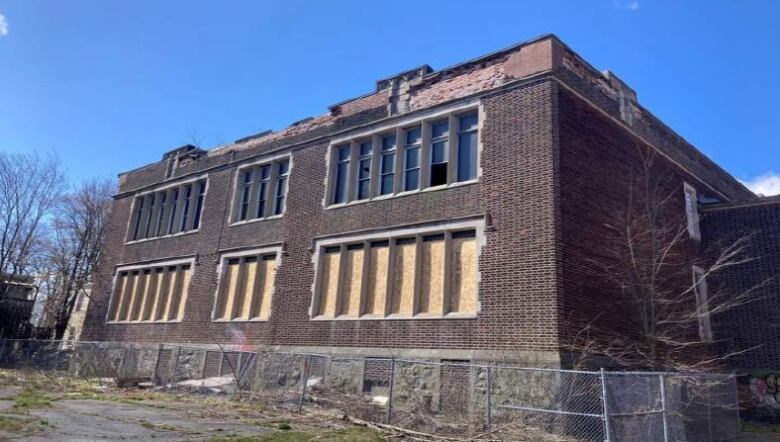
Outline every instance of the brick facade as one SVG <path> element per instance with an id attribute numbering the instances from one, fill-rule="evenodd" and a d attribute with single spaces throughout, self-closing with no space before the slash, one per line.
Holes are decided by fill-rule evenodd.
<path id="1" fill-rule="evenodd" d="M 680 211 L 683 215 L 682 182 L 692 183 L 708 199 L 725 202 L 755 198 L 752 193 L 643 109 L 635 100 L 635 94 L 615 76 L 598 73 L 554 36 L 547 36 L 435 72 L 426 65 L 377 82 L 377 91 L 330 107 L 329 113 L 299 122 L 279 132 L 258 134 L 206 152 L 191 149 L 166 180 L 167 159 L 120 175 L 120 190 L 114 202 L 105 256 L 99 267 L 83 339 L 214 343 L 214 341 L 375 355 L 402 354 L 448 359 L 510 358 L 536 364 L 558 365 L 570 322 L 595 315 L 615 293 L 588 276 L 587 258 L 598 252 L 603 210 L 622 196 L 627 164 L 637 160 L 630 153 L 638 147 L 656 153 L 658 168 L 671 176 L 668 186 L 680 189 Z M 315 270 L 312 261 L 312 244 L 317 238 L 396 226 L 409 226 L 466 218 L 482 218 L 486 227 L 480 258 L 479 312 L 470 319 L 337 320 L 312 321 L 309 314 Z M 465 103 L 473 103 L 480 108 L 481 175 L 476 182 L 336 208 L 324 208 L 330 140 L 382 124 L 388 124 Z M 115 270 L 117 266 L 193 256 L 196 262 L 183 321 L 176 323 L 105 323 Z M 218 323 L 211 320 L 218 278 L 218 257 L 226 251 L 280 244 L 282 250 L 269 321 Z M 199 231 L 125 245 L 133 197 L 139 190 L 208 173 L 208 187 Z M 291 165 L 286 210 L 282 217 L 238 225 L 228 225 L 238 166 L 278 153 L 290 153 Z M 603 320 L 624 321 L 623 329 L 632 329 L 631 319 L 613 310 Z"/>

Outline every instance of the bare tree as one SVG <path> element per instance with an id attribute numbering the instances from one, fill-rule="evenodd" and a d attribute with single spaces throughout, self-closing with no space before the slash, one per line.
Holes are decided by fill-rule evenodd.
<path id="1" fill-rule="evenodd" d="M 33 264 L 39 253 L 45 231 L 44 224 L 47 217 L 51 213 L 63 187 L 64 177 L 56 157 L 52 156 L 42 157 L 37 154 L 10 154 L 0 152 L 0 305 L 10 289 L 10 285 L 1 283 L 5 281 L 13 281 L 32 272 Z"/>
<path id="2" fill-rule="evenodd" d="M 64 334 L 70 317 L 79 296 L 87 296 L 85 291 L 100 258 L 109 216 L 114 187 L 111 180 L 92 179 L 84 183 L 72 192 L 64 195 L 58 204 L 52 220 L 52 232 L 47 244 L 46 263 L 49 289 L 46 313 L 53 318 L 56 339 L 60 339 Z"/>
<path id="3" fill-rule="evenodd" d="M 672 173 L 656 163 L 654 153 L 641 148 L 639 166 L 629 168 L 627 197 L 612 211 L 607 211 L 606 235 L 599 239 L 603 247 L 590 258 L 591 276 L 605 282 L 615 296 L 609 300 L 610 317 L 629 318 L 619 325 L 607 320 L 606 315 L 598 315 L 585 324 L 578 320 L 566 321 L 576 327 L 568 331 L 571 352 L 576 355 L 575 365 L 589 364 L 593 356 L 605 357 L 622 366 L 648 369 L 691 371 L 708 370 L 731 355 L 718 354 L 709 331 L 709 321 L 730 310 L 755 300 L 755 288 L 741 293 L 709 291 L 704 299 L 708 279 L 729 268 L 749 262 L 754 258 L 749 256 L 750 236 L 743 236 L 730 243 L 714 245 L 712 250 L 703 250 L 701 245 L 690 239 L 682 187 Z M 694 266 L 702 270 L 698 275 L 693 272 Z"/>

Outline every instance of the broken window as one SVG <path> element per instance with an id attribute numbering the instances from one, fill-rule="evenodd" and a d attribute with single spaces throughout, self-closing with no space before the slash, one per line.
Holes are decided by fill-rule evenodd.
<path id="1" fill-rule="evenodd" d="M 449 149 L 449 125 L 447 120 L 432 123 L 431 130 L 430 187 L 447 184 Z"/>
<path id="2" fill-rule="evenodd" d="M 128 241 L 135 241 L 195 230 L 199 228 L 201 214 L 205 196 L 206 178 L 186 183 L 137 196 L 134 201 L 135 208 L 131 222 L 131 227 L 128 237 Z M 193 206 L 193 198 L 196 198 Z"/>
<path id="3" fill-rule="evenodd" d="M 478 174 L 478 111 L 472 110 L 419 121 L 413 125 L 382 131 L 368 137 L 364 135 L 358 139 L 336 144 L 331 148 L 328 195 L 328 204 L 341 204 L 372 199 L 378 197 L 416 191 L 431 187 L 444 187 L 459 182 L 475 180 Z"/>
<path id="4" fill-rule="evenodd" d="M 477 309 L 477 257 L 476 228 L 461 228 L 453 230 L 442 230 L 410 235 L 391 236 L 386 239 L 373 238 L 317 247 L 319 252 L 313 312 L 313 316 L 321 319 L 334 318 L 437 316 L 456 314 L 473 315 Z"/>
<path id="5" fill-rule="evenodd" d="M 265 164 L 244 166 L 239 169 L 232 219 L 234 223 L 239 222 L 266 218 L 270 216 L 281 215 L 284 211 L 288 187 L 289 165 L 289 159 L 285 158 Z"/>
<path id="6" fill-rule="evenodd" d="M 237 320 L 267 320 L 270 315 L 272 294 L 274 285 L 276 270 L 276 251 L 270 252 L 249 253 L 241 256 L 223 257 L 219 285 L 213 315 L 214 320 L 232 321 Z"/>
<path id="7" fill-rule="evenodd" d="M 131 270 L 118 269 L 110 304 L 107 320 L 111 322 L 175 321 L 183 318 L 190 280 L 192 275 L 191 262 L 177 262 L 173 264 L 160 264 L 145 266 Z"/>
<path id="8" fill-rule="evenodd" d="M 339 146 L 336 150 L 336 160 L 335 183 L 333 202 L 335 204 L 346 202 L 348 177 L 349 177 L 350 149 L 349 144 L 344 146 Z"/>
<path id="9" fill-rule="evenodd" d="M 370 197 L 371 175 L 372 153 L 372 141 L 364 141 L 359 144 L 359 153 L 357 167 L 358 167 L 356 189 L 356 200 L 366 199 Z"/>

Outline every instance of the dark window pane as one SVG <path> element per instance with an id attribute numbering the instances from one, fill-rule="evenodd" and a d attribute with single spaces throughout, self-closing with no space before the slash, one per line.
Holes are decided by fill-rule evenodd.
<path id="1" fill-rule="evenodd" d="M 177 208 L 177 203 L 179 195 L 179 189 L 177 188 L 172 191 L 171 205 L 170 214 L 168 221 L 168 234 L 172 234 L 175 228 L 175 223 Z"/>
<path id="2" fill-rule="evenodd" d="M 395 135 L 387 135 L 383 137 L 382 142 L 382 150 L 385 151 L 395 149 L 396 139 Z"/>
<path id="3" fill-rule="evenodd" d="M 381 187 L 380 194 L 384 195 L 389 194 L 393 192 L 394 180 L 394 174 L 388 174 L 382 176 Z"/>
<path id="4" fill-rule="evenodd" d="M 199 188 L 198 195 L 194 217 L 193 225 L 193 229 L 197 229 L 199 226 L 200 220 L 204 199 L 206 184 L 205 180 L 198 184 Z"/>
<path id="5" fill-rule="evenodd" d="M 359 179 L 370 178 L 371 160 L 372 159 L 364 159 L 360 161 L 359 166 Z"/>
<path id="6" fill-rule="evenodd" d="M 188 184 L 185 188 L 185 196 L 182 216 L 181 223 L 179 231 L 183 231 L 187 230 L 187 220 L 190 204 L 192 193 L 192 186 Z"/>
<path id="7" fill-rule="evenodd" d="M 414 169 L 406 172 L 405 190 L 414 190 L 418 188 L 419 184 L 419 169 Z"/>
<path id="8" fill-rule="evenodd" d="M 343 162 L 338 164 L 336 176 L 336 183 L 334 194 L 334 203 L 341 203 L 345 202 L 346 198 L 347 179 L 349 163 L 347 162 Z"/>
<path id="9" fill-rule="evenodd" d="M 441 121 L 443 122 L 438 122 L 432 125 L 432 138 L 437 138 L 449 136 L 448 135 L 449 126 L 447 121 Z"/>
<path id="10" fill-rule="evenodd" d="M 441 141 L 443 142 L 439 142 L 433 143 L 432 148 L 432 156 L 431 163 L 439 163 L 446 162 L 447 146 L 447 142 Z"/>
<path id="11" fill-rule="evenodd" d="M 464 181 L 476 178 L 477 158 L 477 132 L 468 132 L 466 133 L 461 133 L 459 137 L 458 154 L 458 181 Z"/>
<path id="12" fill-rule="evenodd" d="M 358 190 L 357 199 L 364 199 L 369 197 L 370 181 L 371 180 L 361 180 L 358 184 Z"/>
<path id="13" fill-rule="evenodd" d="M 360 156 L 362 156 L 371 155 L 372 151 L 372 144 L 369 140 L 369 142 L 365 142 L 360 144 Z"/>
<path id="14" fill-rule="evenodd" d="M 265 179 L 269 178 L 270 168 L 270 166 L 265 165 L 267 166 L 262 166 L 260 169 L 260 179 Z"/>
<path id="15" fill-rule="evenodd" d="M 261 218 L 265 216 L 265 207 L 267 187 L 267 182 L 261 182 L 259 186 L 258 193 L 258 197 L 256 215 L 257 218 Z"/>
<path id="16" fill-rule="evenodd" d="M 250 183 L 252 180 L 252 171 L 251 169 L 244 172 L 243 173 L 243 177 L 242 182 L 246 184 L 246 183 Z"/>
<path id="17" fill-rule="evenodd" d="M 286 175 L 289 169 L 289 162 L 287 161 L 282 161 L 278 163 L 278 174 L 281 175 Z"/>
<path id="18" fill-rule="evenodd" d="M 405 168 L 408 169 L 419 167 L 419 148 L 406 149 L 406 164 Z"/>
<path id="19" fill-rule="evenodd" d="M 464 131 L 469 130 L 476 129 L 478 124 L 478 116 L 476 112 L 474 113 L 462 116 L 459 119 L 459 131 Z"/>
<path id="20" fill-rule="evenodd" d="M 391 154 L 386 154 L 382 156 L 381 169 L 381 173 L 384 174 L 392 173 L 394 168 L 394 153 L 389 153 Z"/>
<path id="21" fill-rule="evenodd" d="M 348 160 L 350 156 L 350 149 L 348 145 L 344 146 L 342 146 L 338 148 L 338 160 Z"/>
<path id="22" fill-rule="evenodd" d="M 421 130 L 418 126 L 417 128 L 410 129 L 406 131 L 406 145 L 410 145 L 419 143 L 421 138 Z"/>
<path id="23" fill-rule="evenodd" d="M 441 163 L 437 164 L 432 164 L 431 167 L 430 186 L 436 186 L 443 185 L 447 184 L 447 163 Z"/>
<path id="24" fill-rule="evenodd" d="M 142 217 L 144 202 L 144 197 L 140 197 L 136 199 L 137 210 L 136 213 L 136 218 L 133 233 L 132 239 L 137 239 L 139 232 L 139 228 L 142 222 Z"/>

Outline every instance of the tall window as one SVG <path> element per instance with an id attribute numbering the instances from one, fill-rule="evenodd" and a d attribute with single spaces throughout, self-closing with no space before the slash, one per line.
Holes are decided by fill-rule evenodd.
<path id="1" fill-rule="evenodd" d="M 368 236 L 343 241 L 332 240 L 318 246 L 317 275 L 312 316 L 318 319 L 344 318 L 349 319 L 393 317 L 416 317 L 474 315 L 477 309 L 477 262 L 478 258 L 477 227 L 460 227 L 449 229 L 445 227 L 418 233 L 391 232 L 385 237 Z"/>
<path id="2" fill-rule="evenodd" d="M 259 167 L 259 177 L 260 181 L 257 193 L 257 202 L 255 214 L 255 218 L 262 218 L 266 212 L 266 204 L 270 178 L 270 165 L 265 165 Z"/>
<path id="3" fill-rule="evenodd" d="M 700 338 L 706 342 L 712 341 L 713 337 L 711 328 L 706 275 L 705 271 L 701 268 L 697 266 L 693 266 L 693 276 L 694 292 L 696 300 L 696 309 L 697 314 Z"/>
<path id="4" fill-rule="evenodd" d="M 476 113 L 472 113 L 458 117 L 459 130 L 458 131 L 458 181 L 466 181 L 476 178 L 477 174 L 478 117 Z"/>
<path id="5" fill-rule="evenodd" d="M 418 191 L 430 187 L 445 187 L 456 183 L 476 180 L 478 173 L 479 152 L 478 148 L 479 130 L 479 119 L 477 110 L 470 110 L 424 120 L 414 125 L 407 125 L 365 137 L 334 145 L 331 151 L 329 178 L 329 204 L 341 204 L 401 193 Z"/>
<path id="6" fill-rule="evenodd" d="M 699 217 L 698 208 L 698 201 L 697 192 L 695 188 L 687 183 L 684 183 L 685 205 L 687 224 L 687 228 L 690 238 L 696 240 L 700 239 Z"/>
<path id="7" fill-rule="evenodd" d="M 192 260 L 181 260 L 123 269 L 118 268 L 108 314 L 107 320 L 111 322 L 175 321 L 183 318 L 192 272 Z"/>
<path id="8" fill-rule="evenodd" d="M 396 141 L 396 136 L 391 134 L 382 137 L 382 146 L 380 170 L 380 185 L 379 194 L 382 195 L 393 194 L 395 173 L 394 174 L 395 163 Z"/>
<path id="9" fill-rule="evenodd" d="M 214 308 L 213 320 L 229 321 L 238 320 L 265 320 L 269 318 L 276 271 L 276 251 L 267 251 L 251 252 L 238 256 L 226 256 L 222 258 L 220 280 Z"/>
<path id="10" fill-rule="evenodd" d="M 447 120 L 432 123 L 431 142 L 430 177 L 430 186 L 435 186 L 447 184 L 449 148 L 449 125 Z"/>
<path id="11" fill-rule="evenodd" d="M 278 215 L 282 214 L 284 207 L 287 188 L 289 165 L 289 161 L 281 161 L 277 163 L 277 176 L 274 209 L 273 214 Z"/>
<path id="12" fill-rule="evenodd" d="M 349 177 L 350 147 L 349 145 L 336 147 L 336 160 L 335 183 L 333 201 L 334 204 L 346 202 L 347 198 L 347 185 Z"/>
<path id="13" fill-rule="evenodd" d="M 284 211 L 289 171 L 289 158 L 284 158 L 270 163 L 241 167 L 239 171 L 232 218 L 233 222 L 238 222 L 264 218 L 275 215 L 281 215 Z"/>
<path id="14" fill-rule="evenodd" d="M 416 128 L 406 129 L 405 134 L 404 159 L 404 191 L 414 190 L 419 188 L 420 167 L 421 128 L 417 127 Z"/>
<path id="15" fill-rule="evenodd" d="M 254 171 L 253 169 L 242 171 L 241 178 L 240 191 L 239 220 L 243 220 L 247 219 L 250 202 L 250 193 L 252 186 Z"/>
<path id="16" fill-rule="evenodd" d="M 373 150 L 371 141 L 366 141 L 359 144 L 358 170 L 356 190 L 357 188 L 357 194 L 355 199 L 359 200 L 368 198 L 370 194 L 371 178 L 372 150 Z"/>
<path id="17" fill-rule="evenodd" d="M 152 238 L 194 230 L 199 228 L 206 187 L 206 179 L 201 179 L 141 195 L 135 198 L 134 203 L 135 210 L 130 221 L 130 227 L 128 235 L 128 241 L 133 241 Z"/>

